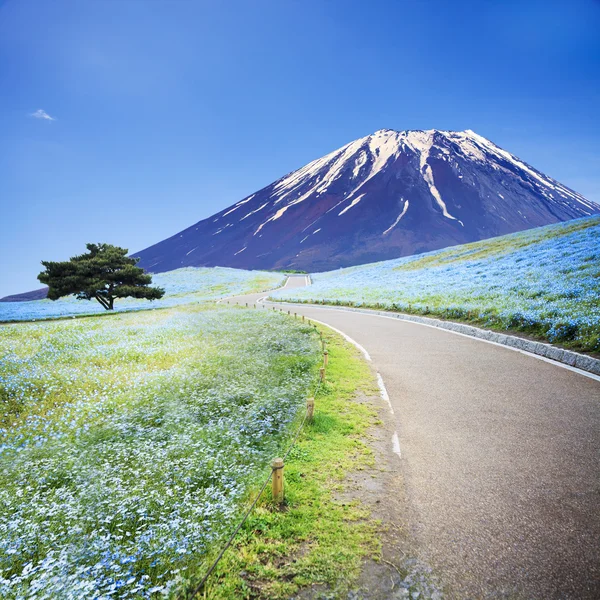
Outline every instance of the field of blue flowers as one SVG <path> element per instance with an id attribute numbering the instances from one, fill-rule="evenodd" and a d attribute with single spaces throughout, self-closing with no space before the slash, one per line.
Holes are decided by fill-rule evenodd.
<path id="1" fill-rule="evenodd" d="M 0 593 L 2 599 L 163 598 L 180 590 L 191 573 L 201 572 L 207 552 L 229 532 L 253 484 L 269 470 L 270 459 L 280 451 L 313 383 L 319 347 L 312 329 L 272 311 L 194 304 L 165 310 L 115 314 L 108 317 L 7 324 L 0 327 Z M 194 290 L 186 272 L 179 289 L 185 295 Z"/>
<path id="2" fill-rule="evenodd" d="M 487 327 L 528 332 L 543 339 L 586 351 L 600 352 L 600 218 L 596 216 L 424 254 L 312 275 L 314 285 L 306 288 L 282 290 L 272 294 L 274 299 L 381 308 L 395 311 L 435 315 L 444 318 L 469 321 Z"/>
<path id="3" fill-rule="evenodd" d="M 115 303 L 115 311 L 127 311 L 169 307 L 189 303 L 215 300 L 225 296 L 256 292 L 277 287 L 283 283 L 285 277 L 278 273 L 258 271 L 249 271 L 227 268 L 194 268 L 190 267 L 153 275 L 153 285 L 164 288 L 165 294 L 162 299 L 155 301 L 132 299 L 117 299 Z M 97 301 L 76 300 L 75 296 L 55 301 L 41 300 L 26 302 L 0 302 L 0 322 L 16 321 L 104 313 L 105 311 Z"/>

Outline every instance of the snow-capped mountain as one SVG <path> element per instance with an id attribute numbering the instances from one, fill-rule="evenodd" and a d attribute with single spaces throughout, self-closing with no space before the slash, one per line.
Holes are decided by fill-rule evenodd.
<path id="1" fill-rule="evenodd" d="M 152 272 L 161 272 L 185 266 L 225 266 L 256 269 L 293 268 L 317 271 L 403 256 L 599 213 L 600 207 L 472 131 L 397 131 L 385 129 L 352 142 L 306 165 L 207 219 L 201 221 L 181 232 L 138 253 L 141 266 Z"/>

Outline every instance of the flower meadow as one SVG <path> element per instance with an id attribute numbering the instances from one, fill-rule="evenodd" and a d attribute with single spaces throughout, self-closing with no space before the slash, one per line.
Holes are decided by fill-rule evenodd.
<path id="1" fill-rule="evenodd" d="M 306 288 L 286 289 L 272 293 L 273 299 L 380 308 L 419 314 L 432 314 L 450 319 L 468 320 L 487 327 L 525 331 L 547 340 L 588 351 L 600 352 L 600 218 L 595 216 L 419 255 L 312 275 L 314 285 Z"/>
<path id="2" fill-rule="evenodd" d="M 190 267 L 153 275 L 153 286 L 162 287 L 166 290 L 163 299 L 155 301 L 132 299 L 117 299 L 115 303 L 115 311 L 127 311 L 169 307 L 194 302 L 212 301 L 227 296 L 256 292 L 277 287 L 283 283 L 284 277 L 279 273 L 216 267 L 212 268 L 197 268 Z M 55 301 L 41 300 L 25 302 L 0 302 L 0 320 L 5 322 L 104 313 L 104 308 L 96 301 L 77 300 L 74 296 Z"/>
<path id="3" fill-rule="evenodd" d="M 253 485 L 269 471 L 270 461 L 287 443 L 314 382 L 320 347 L 313 329 L 276 312 L 224 306 L 193 304 L 164 310 L 114 314 L 107 317 L 6 324 L 0 327 L 0 395 L 3 409 L 0 418 L 0 597 L 4 599 L 155 598 L 172 596 L 184 589 L 187 581 L 204 571 L 207 554 L 215 549 L 231 531 Z"/>

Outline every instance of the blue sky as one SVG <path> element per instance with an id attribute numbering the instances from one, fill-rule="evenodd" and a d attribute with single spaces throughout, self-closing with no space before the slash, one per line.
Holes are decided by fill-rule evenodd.
<path id="1" fill-rule="evenodd" d="M 202 2 L 187 0 L 0 0 L 0 296 L 38 287 L 39 260 L 61 260 L 82 252 L 87 241 L 107 241 L 138 251 L 227 206 L 289 172 L 351 140 L 380 129 L 472 129 L 591 199 L 600 201 L 600 2 L 596 0 L 540 1 L 356 0 L 297 0 Z"/>

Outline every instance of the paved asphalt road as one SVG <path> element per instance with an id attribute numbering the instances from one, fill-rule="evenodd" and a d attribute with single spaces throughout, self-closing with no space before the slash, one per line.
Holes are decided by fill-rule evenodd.
<path id="1" fill-rule="evenodd" d="M 600 599 L 600 382 L 554 364 L 502 347 L 409 322 L 340 310 L 297 305 L 293 310 L 341 330 L 365 348 L 386 385 L 394 411 L 401 452 L 398 466 L 404 477 L 409 508 L 408 518 L 419 556 L 437 571 L 451 598 Z M 305 284 L 303 277 L 289 279 L 290 288 Z M 242 297 L 240 302 L 253 302 L 264 294 Z"/>

